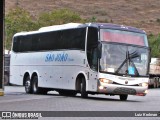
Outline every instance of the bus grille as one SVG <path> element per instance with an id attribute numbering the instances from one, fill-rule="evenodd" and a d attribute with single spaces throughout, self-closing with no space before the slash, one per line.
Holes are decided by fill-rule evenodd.
<path id="1" fill-rule="evenodd" d="M 119 85 L 125 85 L 116 82 L 113 82 L 113 84 Z M 135 85 L 128 85 L 130 86 L 140 86 L 137 84 L 133 84 Z M 127 87 L 127 84 L 124 84 L 126 85 Z"/>
<path id="2" fill-rule="evenodd" d="M 118 89 L 117 87 L 114 91 L 114 94 L 130 94 L 135 95 L 136 94 L 136 90 L 131 88 L 118 87 Z"/>

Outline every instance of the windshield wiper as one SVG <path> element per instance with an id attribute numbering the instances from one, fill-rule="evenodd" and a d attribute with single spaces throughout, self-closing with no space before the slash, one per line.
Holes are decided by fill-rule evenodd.
<path id="1" fill-rule="evenodd" d="M 133 61 L 131 60 L 140 56 L 139 55 L 136 50 L 135 52 L 134 50 L 134 52 L 130 54 L 129 51 L 126 51 L 126 58 L 118 68 L 115 73 L 118 74 L 116 73 L 120 73 L 119 72 L 127 61 L 127 67 L 126 74 L 128 74 L 128 63 L 131 63 L 135 69 L 136 75 L 139 76 L 138 70 L 137 69 Z"/>

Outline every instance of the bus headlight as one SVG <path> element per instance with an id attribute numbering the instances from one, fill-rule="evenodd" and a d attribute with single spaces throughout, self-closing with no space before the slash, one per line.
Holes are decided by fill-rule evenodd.
<path id="1" fill-rule="evenodd" d="M 100 82 L 108 84 L 112 84 L 113 82 L 114 81 L 104 78 L 100 78 L 100 80 L 99 78 Z"/>
<path id="2" fill-rule="evenodd" d="M 144 82 L 145 83 L 140 83 L 139 86 L 146 87 L 148 86 L 148 83 Z"/>

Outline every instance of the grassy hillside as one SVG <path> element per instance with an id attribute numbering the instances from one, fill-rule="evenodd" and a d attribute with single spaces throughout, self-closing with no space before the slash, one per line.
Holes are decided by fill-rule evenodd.
<path id="1" fill-rule="evenodd" d="M 160 4 L 160 0 L 5 0 L 6 2 L 6 14 L 7 14 L 9 10 L 14 8 L 17 6 L 21 7 L 28 11 L 29 11 L 33 18 L 36 18 L 39 14 L 43 12 L 47 12 L 58 9 L 63 8 L 71 9 L 72 10 L 78 13 L 82 18 L 91 19 L 93 18 L 100 22 L 112 22 L 114 23 L 128 25 L 136 27 L 143 29 L 147 32 L 147 34 L 153 33 L 154 34 L 158 34 L 160 31 Z"/>

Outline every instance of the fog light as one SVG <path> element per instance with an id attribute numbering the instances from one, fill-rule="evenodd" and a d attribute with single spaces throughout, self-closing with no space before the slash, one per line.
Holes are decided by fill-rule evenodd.
<path id="1" fill-rule="evenodd" d="M 144 82 L 145 83 L 140 83 L 139 86 L 146 87 L 148 86 L 148 83 Z"/>
<path id="2" fill-rule="evenodd" d="M 144 87 L 148 87 L 148 83 L 142 83 L 143 88 Z"/>
<path id="3" fill-rule="evenodd" d="M 104 87 L 103 86 L 99 86 L 99 88 L 101 91 Z"/>

